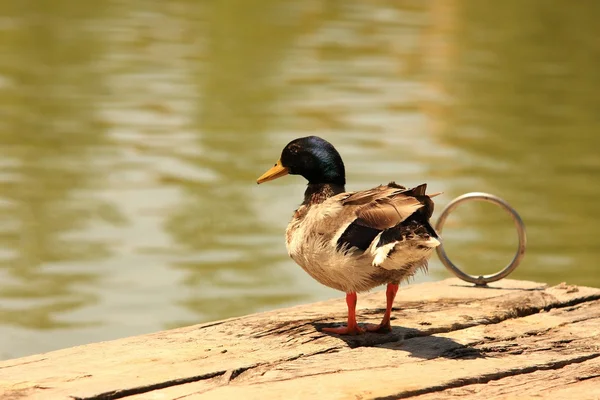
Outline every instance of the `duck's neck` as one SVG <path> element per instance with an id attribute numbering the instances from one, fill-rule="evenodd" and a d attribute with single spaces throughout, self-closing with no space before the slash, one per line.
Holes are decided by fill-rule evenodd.
<path id="1" fill-rule="evenodd" d="M 327 183 L 309 183 L 305 192 L 303 205 L 312 205 L 321 203 L 328 198 L 343 192 L 345 191 L 345 187 L 341 184 Z"/>

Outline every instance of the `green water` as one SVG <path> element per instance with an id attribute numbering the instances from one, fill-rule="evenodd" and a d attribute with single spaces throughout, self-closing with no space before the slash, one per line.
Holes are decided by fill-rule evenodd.
<path id="1" fill-rule="evenodd" d="M 0 3 L 0 358 L 14 357 L 340 296 L 312 280 L 286 256 L 283 233 L 292 212 L 302 198 L 304 182 L 296 176 L 257 186 L 254 180 L 276 161 L 283 146 L 293 138 L 317 133 L 337 145 L 346 163 L 350 191 L 395 180 L 409 186 L 428 181 L 431 191 L 445 191 L 437 200 L 437 213 L 453 198 L 468 191 L 487 191 L 503 197 L 517 209 L 527 225 L 529 244 L 525 260 L 511 278 L 600 286 L 599 256 L 600 134 L 600 47 L 597 24 L 600 17 L 600 2 L 547 0 L 509 1 L 309 1 L 235 0 L 107 1 L 44 0 Z M 517 239 L 509 216 L 489 204 L 467 204 L 450 217 L 443 233 L 449 255 L 471 273 L 489 273 L 502 267 L 513 255 Z M 416 282 L 450 277 L 437 259 L 432 260 L 429 275 L 418 274 Z"/>

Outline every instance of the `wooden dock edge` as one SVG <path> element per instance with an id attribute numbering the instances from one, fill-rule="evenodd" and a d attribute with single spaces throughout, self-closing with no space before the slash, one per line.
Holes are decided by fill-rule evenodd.
<path id="1" fill-rule="evenodd" d="M 562 284 L 554 287 L 527 281 L 503 280 L 484 288 L 471 286 L 455 278 L 439 282 L 410 285 L 399 290 L 395 306 L 392 332 L 385 334 L 370 333 L 352 338 L 321 333 L 320 328 L 345 321 L 346 307 L 343 298 L 117 340 L 86 345 L 0 362 L 0 398 L 4 400 L 23 399 L 155 399 L 406 399 L 431 400 L 457 397 L 496 399 L 505 398 L 600 399 L 600 289 Z M 359 296 L 358 322 L 379 322 L 386 297 L 379 291 Z"/>

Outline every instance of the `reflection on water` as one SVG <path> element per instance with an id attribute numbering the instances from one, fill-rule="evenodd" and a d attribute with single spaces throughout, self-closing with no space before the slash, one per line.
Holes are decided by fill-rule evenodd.
<path id="1" fill-rule="evenodd" d="M 0 186 L 2 201 L 0 208 L 2 256 L 0 260 L 2 279 L 0 286 L 0 320 L 3 325 L 16 326 L 29 330 L 73 328 L 95 322 L 95 318 L 75 320 L 63 318 L 70 310 L 87 306 L 95 301 L 96 296 L 85 289 L 98 283 L 98 272 L 75 266 L 94 262 L 110 254 L 110 241 L 85 235 L 89 227 L 121 222 L 123 218 L 112 204 L 94 195 L 94 187 L 99 184 L 98 155 L 110 153 L 106 146 L 105 125 L 97 112 L 104 90 L 102 76 L 95 67 L 95 63 L 104 50 L 98 34 L 90 31 L 84 22 L 88 11 L 62 7 L 40 6 L 40 10 L 20 9 L 5 15 L 1 42 L 2 54 L 0 103 L 3 113 L 0 124 L 2 171 Z M 63 22 L 73 20 L 73 12 L 83 21 L 70 23 L 68 32 Z M 48 17 L 39 24 L 40 11 Z"/>
<path id="2" fill-rule="evenodd" d="M 472 1 L 423 2 L 293 1 L 118 1 L 95 3 L 61 0 L 20 6 L 1 4 L 0 67 L 0 163 L 0 337 L 0 358 L 14 357 L 77 344 L 142 333 L 341 295 L 316 283 L 286 256 L 282 235 L 292 211 L 302 198 L 303 180 L 294 176 L 257 187 L 254 179 L 279 156 L 282 146 L 295 137 L 318 133 L 337 145 L 347 164 L 349 189 L 365 188 L 394 179 L 408 185 L 429 181 L 431 191 L 445 190 L 438 203 L 438 211 L 455 196 L 468 191 L 490 191 L 513 203 L 527 224 L 530 244 L 524 263 L 512 277 L 600 286 L 597 268 L 596 226 L 598 186 L 593 184 L 600 162 L 594 150 L 597 140 L 599 95 L 591 89 L 600 82 L 596 67 L 600 58 L 594 25 L 600 7 L 592 2 L 573 4 L 541 1 L 493 3 Z M 449 254 L 471 272 L 490 272 L 509 260 L 517 243 L 509 217 L 488 204 L 466 205 L 450 217 L 444 231 Z M 449 276 L 435 259 L 428 276 L 418 275 L 417 282 Z"/>

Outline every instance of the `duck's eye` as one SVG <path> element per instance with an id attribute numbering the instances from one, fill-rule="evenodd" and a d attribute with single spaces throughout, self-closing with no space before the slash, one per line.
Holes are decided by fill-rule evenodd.
<path id="1" fill-rule="evenodd" d="M 275 163 L 274 166 L 277 166 L 277 163 Z"/>

